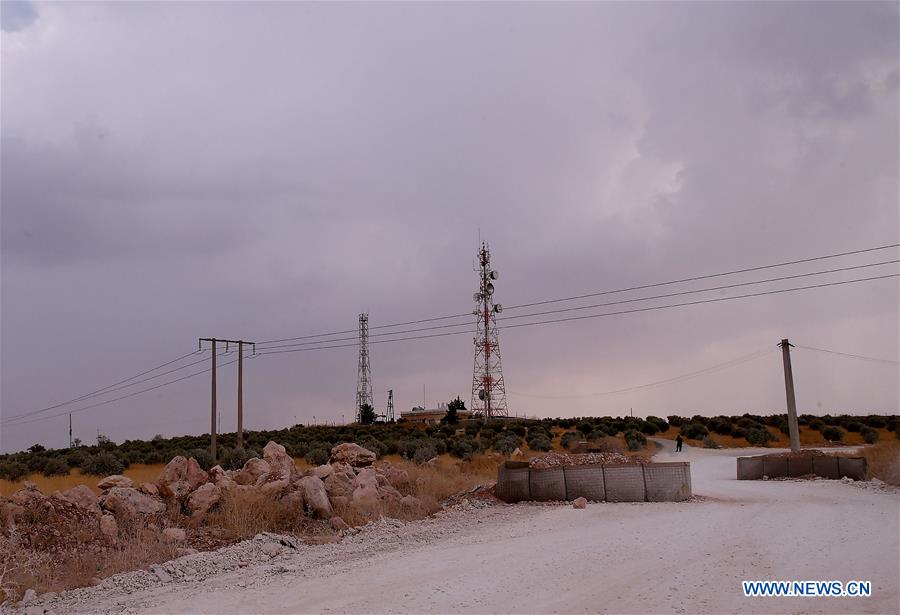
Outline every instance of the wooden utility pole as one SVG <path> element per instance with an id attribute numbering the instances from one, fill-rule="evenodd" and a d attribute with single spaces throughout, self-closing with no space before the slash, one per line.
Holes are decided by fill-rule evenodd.
<path id="1" fill-rule="evenodd" d="M 787 338 L 781 340 L 779 345 L 782 349 L 785 383 L 789 434 L 791 451 L 796 452 L 800 451 L 799 430 L 796 408 L 795 396 L 790 353 L 790 347 L 792 346 Z"/>
<path id="2" fill-rule="evenodd" d="M 73 414 L 69 413 L 69 448 L 72 448 L 73 443 L 72 434 L 72 415 Z"/>
<path id="3" fill-rule="evenodd" d="M 217 431 L 217 408 L 216 385 L 216 353 L 217 343 L 226 343 L 226 350 L 229 344 L 236 344 L 238 348 L 238 390 L 237 413 L 237 447 L 243 449 L 243 345 L 247 344 L 252 345 L 255 354 L 255 343 L 242 340 L 234 340 L 214 338 L 199 338 L 198 345 L 202 345 L 203 340 L 210 342 L 212 347 L 211 387 L 211 439 L 210 450 L 214 461 L 217 457 L 216 443 Z"/>

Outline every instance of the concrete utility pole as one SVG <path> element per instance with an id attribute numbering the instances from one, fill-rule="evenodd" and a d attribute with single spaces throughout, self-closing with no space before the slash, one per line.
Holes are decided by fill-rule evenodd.
<path id="1" fill-rule="evenodd" d="M 73 414 L 69 413 L 69 448 L 72 448 L 73 443 L 72 434 L 72 415 Z"/>
<path id="2" fill-rule="evenodd" d="M 785 383 L 788 421 L 790 444 L 792 452 L 799 452 L 800 448 L 799 434 L 799 430 L 796 407 L 790 352 L 790 347 L 792 346 L 787 338 L 781 340 L 779 345 L 782 349 Z"/>
<path id="3" fill-rule="evenodd" d="M 216 393 L 217 343 L 226 343 L 226 353 L 229 344 L 236 344 L 238 348 L 238 374 L 237 427 L 237 448 L 243 448 L 243 348 L 245 344 L 252 345 L 255 354 L 255 343 L 242 340 L 233 340 L 214 338 L 199 338 L 198 346 L 202 346 L 202 342 L 207 341 L 211 343 L 212 356 L 211 377 L 211 435 L 210 452 L 215 461 L 217 453 L 217 400 Z"/>

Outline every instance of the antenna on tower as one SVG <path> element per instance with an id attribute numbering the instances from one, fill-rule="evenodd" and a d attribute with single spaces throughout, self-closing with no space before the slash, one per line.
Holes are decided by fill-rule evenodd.
<path id="1" fill-rule="evenodd" d="M 369 358 L 368 335 L 368 314 L 359 314 L 359 349 L 358 378 L 355 415 L 357 422 L 360 422 L 360 410 L 363 405 L 367 405 L 374 409 L 372 384 Z"/>
<path id="2" fill-rule="evenodd" d="M 488 419 L 496 417 L 507 417 L 508 413 L 499 346 L 499 335 L 496 322 L 496 315 L 502 311 L 502 305 L 495 303 L 493 297 L 495 290 L 494 282 L 499 279 L 499 272 L 490 268 L 490 252 L 486 242 L 482 242 L 478 254 L 478 265 L 475 270 L 479 275 L 479 291 L 472 296 L 477 306 L 473 313 L 476 317 L 475 353 L 471 407 L 475 415 Z"/>

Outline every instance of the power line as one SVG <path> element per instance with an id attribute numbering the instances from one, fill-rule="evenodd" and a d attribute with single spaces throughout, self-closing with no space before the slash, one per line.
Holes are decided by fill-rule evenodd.
<path id="1" fill-rule="evenodd" d="M 710 274 L 666 281 L 631 287 L 594 292 L 570 297 L 545 300 L 509 306 L 503 306 L 505 310 L 519 309 L 533 306 L 630 291 L 701 280 L 804 263 L 865 253 L 900 247 L 900 243 L 895 243 L 875 247 L 817 256 L 808 258 Z M 268 340 L 257 343 L 261 346 L 269 344 L 357 333 L 356 329 L 329 332 Z M 459 314 L 435 317 L 388 324 L 370 327 L 370 329 L 382 329 L 464 317 L 471 317 L 471 313 L 467 312 Z M 322 342 L 328 343 L 329 339 Z"/>
<path id="2" fill-rule="evenodd" d="M 21 425 L 66 415 L 67 414 L 74 414 L 105 405 L 174 384 L 209 372 L 212 368 L 208 368 L 182 377 L 134 392 L 112 399 L 62 413 L 46 416 L 34 418 L 24 421 L 10 422 L 14 425 Z M 221 365 L 222 367 L 236 363 L 239 359 L 234 359 Z M 9 422 L 18 417 L 9 417 Z M 7 419 L 2 422 L 6 423 Z"/>
<path id="3" fill-rule="evenodd" d="M 743 364 L 773 353 L 773 349 L 768 348 L 699 370 L 670 378 L 641 385 L 595 393 L 576 395 L 548 396 L 509 392 L 516 396 L 540 399 L 577 399 L 597 397 L 650 388 L 678 382 L 691 379 L 698 376 Z"/>
<path id="4" fill-rule="evenodd" d="M 677 292 L 610 302 L 565 308 L 498 318 L 498 321 L 502 321 L 603 307 L 694 294 L 788 280 L 828 274 L 898 263 L 900 259 L 891 260 L 848 267 L 830 269 L 807 273 L 765 279 Z M 470 327 L 472 322 L 440 325 L 369 335 L 370 338 L 444 329 L 465 326 Z M 270 349 L 276 349 L 357 340 L 356 336 L 327 340 L 301 342 L 297 343 L 269 346 Z"/>
<path id="5" fill-rule="evenodd" d="M 867 361 L 893 365 L 900 365 L 900 361 L 854 354 L 831 350 L 795 344 L 795 347 L 798 348 L 817 352 L 830 354 Z"/>

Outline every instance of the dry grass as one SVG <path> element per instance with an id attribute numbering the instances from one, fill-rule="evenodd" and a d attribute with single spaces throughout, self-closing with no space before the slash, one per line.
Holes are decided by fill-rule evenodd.
<path id="1" fill-rule="evenodd" d="M 285 534 L 302 535 L 313 533 L 321 533 L 321 524 L 315 524 L 306 517 L 303 510 L 293 508 L 281 501 L 254 491 L 237 491 L 226 494 L 220 507 L 209 515 L 205 522 L 207 526 L 219 528 L 229 539 L 240 540 L 251 538 L 261 532 L 277 532 Z"/>
<path id="2" fill-rule="evenodd" d="M 877 478 L 889 484 L 900 486 L 900 440 L 894 439 L 885 439 L 873 445 L 864 448 L 863 452 L 868 464 L 868 478 Z"/>
<path id="3" fill-rule="evenodd" d="M 24 480 L 33 482 L 44 494 L 49 495 L 58 490 L 62 491 L 83 484 L 89 487 L 96 493 L 101 493 L 96 484 L 103 478 L 101 477 L 82 474 L 78 468 L 73 468 L 67 475 L 47 477 L 37 473 L 30 474 Z M 137 484 L 144 482 L 155 482 L 164 468 L 164 464 L 133 464 L 122 473 L 129 477 Z M 8 497 L 22 488 L 23 481 L 13 482 L 5 480 L 0 480 L 0 495 Z"/>

